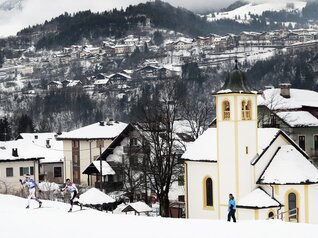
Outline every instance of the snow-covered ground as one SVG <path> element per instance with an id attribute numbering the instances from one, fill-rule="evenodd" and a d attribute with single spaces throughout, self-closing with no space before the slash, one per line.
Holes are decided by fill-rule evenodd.
<path id="1" fill-rule="evenodd" d="M 250 3 L 248 4 L 228 12 L 215 12 L 217 13 L 207 15 L 207 20 L 210 21 L 214 21 L 222 19 L 229 19 L 236 20 L 239 22 L 249 22 L 250 18 L 249 14 L 257 15 L 261 15 L 265 11 L 269 11 L 292 10 L 296 10 L 300 11 L 301 9 L 305 7 L 306 3 L 305 1 L 288 1 L 284 0 L 278 1 L 271 0 L 263 3 Z M 293 8 L 287 8 L 287 4 L 291 4 L 292 3 L 293 4 Z"/>
<path id="2" fill-rule="evenodd" d="M 94 236 L 107 237 L 137 237 L 142 238 L 155 237 L 181 237 L 185 238 L 189 237 L 211 237 L 260 238 L 277 237 L 300 238 L 313 238 L 318 232 L 318 225 L 287 223 L 278 220 L 264 221 L 238 221 L 238 223 L 228 223 L 224 221 L 193 220 L 183 219 L 176 219 L 140 216 L 112 214 L 86 208 L 81 211 L 75 206 L 72 213 L 66 213 L 70 205 L 51 201 L 43 201 L 43 208 L 36 210 L 37 203 L 32 200 L 31 209 L 24 209 L 28 200 L 10 195 L 0 195 L 0 213 L 1 237 L 6 238 L 15 238 L 19 237 L 28 238 L 43 238 L 70 237 L 85 238 Z"/>

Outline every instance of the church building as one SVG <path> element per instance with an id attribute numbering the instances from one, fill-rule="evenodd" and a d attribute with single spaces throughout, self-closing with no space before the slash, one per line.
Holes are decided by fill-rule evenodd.
<path id="1" fill-rule="evenodd" d="M 236 65 L 235 69 L 230 73 L 222 89 L 214 94 L 216 98 L 216 118 L 217 124 L 216 128 L 209 128 L 190 146 L 182 156 L 185 166 L 185 184 L 186 218 L 214 219 L 227 220 L 229 193 L 233 194 L 237 203 L 236 216 L 238 220 L 249 219 L 254 220 L 273 218 L 278 218 L 288 221 L 311 223 L 318 223 L 318 170 L 309 162 L 307 154 L 284 132 L 275 128 L 258 128 L 257 107 L 257 92 L 252 91 L 249 86 L 245 74 L 238 69 Z"/>

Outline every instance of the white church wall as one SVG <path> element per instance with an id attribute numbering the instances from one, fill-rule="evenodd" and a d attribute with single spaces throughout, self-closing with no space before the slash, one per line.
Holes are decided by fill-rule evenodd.
<path id="1" fill-rule="evenodd" d="M 219 206 L 218 197 L 218 176 L 217 165 L 216 163 L 200 162 L 195 162 L 187 161 L 187 172 L 188 180 L 190 177 L 192 182 L 188 183 L 187 199 L 188 203 L 188 209 L 187 213 L 189 218 L 212 219 L 218 219 L 218 204 Z M 213 207 L 204 207 L 204 177 L 210 177 L 213 182 Z"/>
<path id="2" fill-rule="evenodd" d="M 221 206 L 227 206 L 228 198 L 229 193 L 232 193 L 236 198 L 237 190 L 237 182 L 236 184 L 237 178 L 236 160 L 235 141 L 235 137 L 231 136 L 235 130 L 234 123 L 230 122 L 224 122 L 218 124 L 218 131 L 223 133 L 218 133 L 218 159 L 220 186 L 219 193 L 220 191 L 220 202 Z M 223 210 L 221 213 L 224 214 Z"/>
<path id="3" fill-rule="evenodd" d="M 237 194 L 238 199 L 246 195 L 251 192 L 253 188 L 252 184 L 254 184 L 251 179 L 252 175 L 251 170 L 251 166 L 250 162 L 257 152 L 256 151 L 256 143 L 255 139 L 257 136 L 257 128 L 255 123 L 248 121 L 243 121 L 238 124 L 238 132 L 241 138 L 237 140 L 238 148 L 238 161 L 239 177 L 238 175 L 239 194 Z"/>
<path id="4" fill-rule="evenodd" d="M 315 185 L 308 185 L 308 222 L 310 223 L 314 223 L 318 224 L 318 184 L 313 184 Z"/>

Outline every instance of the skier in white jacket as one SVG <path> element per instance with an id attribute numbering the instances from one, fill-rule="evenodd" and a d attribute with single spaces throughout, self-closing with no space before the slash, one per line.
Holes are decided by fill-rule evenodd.
<path id="1" fill-rule="evenodd" d="M 71 194 L 70 202 L 71 206 L 68 212 L 71 212 L 73 207 L 73 204 L 79 205 L 82 210 L 82 204 L 78 201 L 76 200 L 75 202 L 74 200 L 79 198 L 78 190 L 75 184 L 70 181 L 70 179 L 66 179 L 66 183 L 65 187 L 60 190 L 63 191 L 67 189 Z"/>
<path id="2" fill-rule="evenodd" d="M 38 187 L 36 183 L 33 179 L 31 179 L 29 174 L 25 174 L 27 175 L 24 175 L 25 179 L 23 182 L 21 179 L 19 180 L 22 186 L 24 186 L 28 187 L 29 193 L 28 200 L 28 204 L 26 208 L 28 209 L 30 207 L 30 203 L 31 199 L 32 199 L 36 200 L 39 204 L 39 209 L 42 205 L 42 203 L 35 195 L 35 191 L 36 187 Z"/>

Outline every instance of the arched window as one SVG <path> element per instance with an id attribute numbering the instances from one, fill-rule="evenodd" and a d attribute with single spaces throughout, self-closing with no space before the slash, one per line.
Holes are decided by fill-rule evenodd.
<path id="1" fill-rule="evenodd" d="M 274 212 L 270 211 L 268 214 L 268 219 L 274 219 Z"/>
<path id="2" fill-rule="evenodd" d="M 213 206 L 213 183 L 211 178 L 207 178 L 205 181 L 205 206 Z"/>
<path id="3" fill-rule="evenodd" d="M 295 193 L 292 192 L 288 194 L 288 205 L 289 215 L 289 219 L 297 219 L 297 210 L 296 212 L 297 204 L 297 198 Z"/>
<path id="4" fill-rule="evenodd" d="M 249 100 L 247 101 L 243 100 L 242 103 L 242 120 L 251 120 L 251 101 Z"/>
<path id="5" fill-rule="evenodd" d="M 228 101 L 224 101 L 223 104 L 223 120 L 230 120 L 230 102 Z"/>

